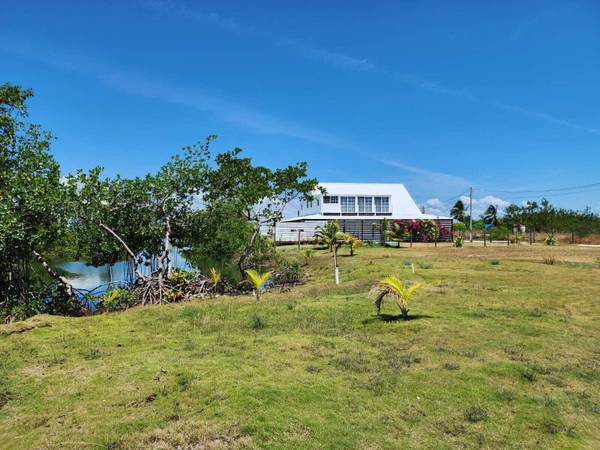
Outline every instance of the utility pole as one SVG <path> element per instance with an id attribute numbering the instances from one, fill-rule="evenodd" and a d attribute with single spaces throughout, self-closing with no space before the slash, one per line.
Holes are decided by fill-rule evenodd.
<path id="1" fill-rule="evenodd" d="M 473 189 L 474 188 L 470 187 L 469 202 L 469 216 L 470 220 L 469 227 L 469 234 L 470 238 L 469 239 L 472 244 L 473 240 L 473 226 L 472 207 L 473 193 Z"/>

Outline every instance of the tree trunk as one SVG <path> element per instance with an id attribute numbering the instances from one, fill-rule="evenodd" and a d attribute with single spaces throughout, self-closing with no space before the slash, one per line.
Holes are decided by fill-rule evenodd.
<path id="1" fill-rule="evenodd" d="M 128 255 L 132 260 L 134 271 L 139 279 L 144 277 L 139 269 L 139 266 L 136 255 L 133 252 L 119 235 L 101 221 L 99 225 L 115 238 L 121 245 L 125 250 Z"/>
<path id="2" fill-rule="evenodd" d="M 403 319 L 404 320 L 408 320 L 408 309 L 404 307 L 401 307 L 401 311 Z"/>
<path id="3" fill-rule="evenodd" d="M 241 274 L 245 277 L 245 273 L 244 271 L 245 267 L 245 263 L 251 252 L 254 246 L 259 234 L 260 230 L 260 221 L 256 221 L 254 230 L 250 240 L 248 244 L 242 253 L 238 261 L 238 268 Z"/>
<path id="4" fill-rule="evenodd" d="M 41 265 L 51 277 L 60 283 L 64 287 L 66 291 L 69 296 L 74 296 L 74 290 L 72 285 L 63 277 L 58 274 L 48 263 L 41 254 L 35 250 L 31 250 L 33 254 Z"/>
<path id="5" fill-rule="evenodd" d="M 171 229 L 170 217 L 168 215 L 166 218 L 166 227 L 164 243 L 166 261 L 167 265 L 167 276 L 171 275 L 173 269 L 171 253 L 171 245 L 170 241 Z"/>

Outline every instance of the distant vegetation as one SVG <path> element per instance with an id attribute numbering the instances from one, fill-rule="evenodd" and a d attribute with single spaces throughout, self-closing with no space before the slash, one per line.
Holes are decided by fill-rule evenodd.
<path id="1" fill-rule="evenodd" d="M 483 230 L 486 224 L 495 226 L 489 231 L 491 239 L 503 239 L 515 229 L 524 225 L 534 240 L 536 233 L 543 233 L 543 238 L 547 235 L 560 233 L 570 235 L 572 242 L 576 237 L 583 237 L 593 234 L 600 234 L 600 216 L 592 212 L 590 208 L 579 211 L 555 207 L 546 199 L 542 199 L 539 203 L 535 201 L 528 201 L 522 206 L 511 204 L 505 210 L 503 216 L 499 216 L 495 205 L 489 205 L 481 218 L 473 222 L 474 230 Z M 464 202 L 458 200 L 450 212 L 453 218 L 465 224 L 469 223 L 469 217 L 465 212 Z M 466 227 L 460 230 L 466 231 Z"/>

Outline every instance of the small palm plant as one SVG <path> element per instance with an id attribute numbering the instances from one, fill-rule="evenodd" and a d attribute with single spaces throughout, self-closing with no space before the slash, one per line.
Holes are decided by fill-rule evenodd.
<path id="1" fill-rule="evenodd" d="M 254 291 L 257 302 L 260 300 L 261 294 L 267 281 L 268 281 L 272 273 L 266 272 L 261 274 L 254 270 L 250 269 L 245 271 L 253 285 L 255 289 Z"/>
<path id="2" fill-rule="evenodd" d="M 220 273 L 219 273 L 215 267 L 211 267 L 209 270 L 209 276 L 212 286 L 213 289 L 216 290 L 221 282 L 222 278 Z"/>
<path id="3" fill-rule="evenodd" d="M 321 242 L 328 247 L 329 251 L 333 251 L 336 244 L 336 240 L 338 239 L 339 229 L 339 223 L 331 221 L 333 222 L 328 222 L 323 226 L 316 226 L 314 236 Z"/>
<path id="4" fill-rule="evenodd" d="M 307 265 L 309 261 L 314 255 L 314 251 L 311 249 L 305 249 L 302 253 L 303 258 L 304 256 L 305 262 Z"/>
<path id="5" fill-rule="evenodd" d="M 354 256 L 354 249 L 363 245 L 363 241 L 351 234 L 347 233 L 339 233 L 338 232 L 337 237 L 343 239 L 344 244 L 346 244 L 349 248 L 350 252 L 350 256 Z"/>
<path id="6" fill-rule="evenodd" d="M 380 314 L 383 301 L 386 296 L 391 296 L 395 298 L 404 320 L 408 320 L 408 303 L 417 290 L 424 286 L 423 282 L 410 285 L 403 283 L 401 280 L 394 276 L 387 276 L 378 282 L 371 291 L 375 296 L 375 300 L 374 304 L 378 315 Z"/>

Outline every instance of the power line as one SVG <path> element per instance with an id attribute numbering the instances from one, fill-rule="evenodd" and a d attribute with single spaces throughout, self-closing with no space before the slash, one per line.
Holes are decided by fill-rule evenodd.
<path id="1" fill-rule="evenodd" d="M 498 190 L 490 191 L 484 190 L 487 192 L 493 192 L 505 194 L 523 194 L 527 193 L 530 194 L 552 192 L 559 191 L 566 191 L 571 190 L 588 188 L 595 187 L 600 187 L 600 182 L 596 182 L 588 184 L 572 186 L 555 188 L 547 189 L 540 189 L 518 190 Z"/>

